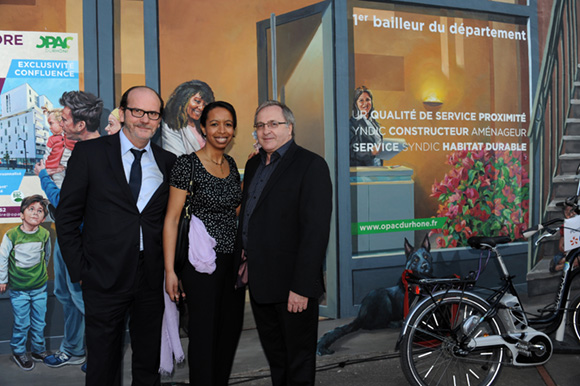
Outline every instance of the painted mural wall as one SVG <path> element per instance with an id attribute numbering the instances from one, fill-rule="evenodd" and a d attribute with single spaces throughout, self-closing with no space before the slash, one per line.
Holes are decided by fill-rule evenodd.
<path id="1" fill-rule="evenodd" d="M 405 8 L 394 6 L 387 9 L 353 8 L 354 83 L 357 88 L 353 93 L 353 114 L 351 121 L 351 166 L 373 166 L 393 171 L 405 169 L 411 172 L 414 185 L 414 216 L 410 218 L 377 218 L 353 224 L 353 233 L 366 234 L 428 229 L 436 247 L 466 246 L 466 239 L 473 235 L 506 235 L 514 239 L 522 239 L 521 231 L 526 228 L 529 197 L 528 162 L 528 134 L 530 101 L 528 55 L 529 36 L 525 25 L 480 14 Z M 365 98 L 372 99 L 367 106 L 361 105 Z M 398 197 L 384 198 L 396 201 Z M 372 162 L 361 161 L 366 157 Z"/>
<path id="2" fill-rule="evenodd" d="M 505 234 L 517 239 L 527 225 L 528 181 L 528 139 L 530 94 L 529 45 L 533 38 L 522 22 L 483 14 L 379 3 L 349 1 L 349 41 L 351 70 L 349 124 L 336 129 L 352 133 L 350 152 L 336 156 L 350 158 L 354 213 L 352 221 L 353 254 L 362 256 L 402 248 L 404 238 L 417 242 L 427 235 L 433 249 L 463 246 L 470 234 Z M 238 131 L 230 153 L 241 168 L 253 147 L 253 115 L 258 102 L 257 24 L 274 14 L 282 15 L 320 2 L 316 0 L 223 0 L 217 1 L 159 0 L 159 37 L 161 96 L 167 101 L 178 85 L 193 79 L 201 79 L 211 87 L 216 99 L 232 102 L 238 113 Z M 82 1 L 71 0 L 0 1 L 1 44 L 2 60 L 12 63 L 5 54 L 6 36 L 36 31 L 39 36 L 76 36 L 76 64 L 75 84 L 59 82 L 49 94 L 37 79 L 17 84 L 12 80 L 0 85 L 3 93 L 34 92 L 57 108 L 59 92 L 84 88 Z M 296 41 L 309 42 L 291 54 L 299 57 L 284 75 L 294 96 L 290 107 L 312 113 L 297 115 L 298 142 L 322 154 L 325 141 L 318 132 L 309 128 L 322 126 L 322 120 L 308 119 L 319 113 L 323 85 L 321 69 L 324 44 L 321 28 L 295 35 Z M 36 156 L 8 157 L 0 166 L 0 225 L 0 235 L 19 221 L 14 210 L 21 196 L 42 192 L 36 176 L 24 174 L 34 159 L 42 158 L 42 146 L 37 147 L 36 132 L 46 141 L 51 134 L 40 103 L 31 109 L 35 144 L 7 138 L 11 150 L 29 153 Z M 144 82 L 143 16 L 143 1 L 115 0 L 115 73 L 117 102 L 123 90 Z M 540 43 L 548 25 L 551 1 L 539 2 Z M 382 187 L 374 197 L 368 186 Z M 525 0 L 504 0 L 508 3 L 523 4 Z M 0 77 L 8 77 L 10 63 Z"/>

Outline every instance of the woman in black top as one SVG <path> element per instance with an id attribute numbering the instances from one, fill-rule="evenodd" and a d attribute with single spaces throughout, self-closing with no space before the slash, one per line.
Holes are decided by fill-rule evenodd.
<path id="1" fill-rule="evenodd" d="M 234 159 L 223 153 L 233 138 L 237 122 L 235 110 L 228 102 L 211 102 L 204 108 L 200 121 L 207 145 L 193 154 L 179 156 L 173 168 L 170 181 L 170 193 L 164 226 L 163 237 L 166 278 L 166 291 L 173 301 L 179 300 L 178 279 L 174 270 L 175 250 L 179 218 L 186 199 L 191 200 L 192 214 L 202 221 L 208 233 L 216 242 L 216 270 L 210 274 L 198 272 L 188 261 L 180 275 L 189 312 L 189 338 L 188 359 L 191 385 L 227 385 L 240 334 L 243 317 L 244 290 L 234 290 L 236 278 L 233 255 L 236 227 L 236 209 L 241 201 L 240 177 Z M 188 198 L 187 193 L 193 164 L 194 171 L 192 195 Z"/>

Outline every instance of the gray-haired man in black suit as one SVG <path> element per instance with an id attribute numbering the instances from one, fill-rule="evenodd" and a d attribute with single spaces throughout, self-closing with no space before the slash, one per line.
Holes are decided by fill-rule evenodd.
<path id="1" fill-rule="evenodd" d="M 323 158 L 297 145 L 292 138 L 295 122 L 293 114 L 287 106 L 275 101 L 267 101 L 257 108 L 254 123 L 261 148 L 259 154 L 247 161 L 244 178 L 244 192 L 240 217 L 238 244 L 244 250 L 247 261 L 248 282 L 253 312 L 262 345 L 270 366 L 273 385 L 313 385 L 315 378 L 316 349 L 318 318 L 318 301 L 324 290 L 322 268 L 328 241 L 332 208 L 332 188 L 328 166 Z"/>

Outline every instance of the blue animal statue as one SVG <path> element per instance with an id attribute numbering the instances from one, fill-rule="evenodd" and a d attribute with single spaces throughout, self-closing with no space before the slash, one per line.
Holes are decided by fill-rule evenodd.
<path id="1" fill-rule="evenodd" d="M 405 287 L 401 278 L 398 283 L 391 287 L 374 289 L 363 298 L 357 317 L 350 323 L 336 328 L 323 335 L 317 343 L 317 354 L 321 356 L 334 353 L 330 346 L 339 339 L 360 329 L 371 330 L 400 327 L 404 318 Z M 405 270 L 410 270 L 415 274 L 427 277 L 432 276 L 432 257 L 430 253 L 430 242 L 426 235 L 420 248 L 415 250 L 406 238 L 404 244 L 406 259 Z"/>

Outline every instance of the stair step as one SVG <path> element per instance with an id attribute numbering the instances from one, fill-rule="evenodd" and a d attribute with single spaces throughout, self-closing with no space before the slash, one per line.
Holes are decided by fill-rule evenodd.
<path id="1" fill-rule="evenodd" d="M 559 156 L 560 163 L 559 161 L 559 174 L 576 174 L 577 169 L 580 164 L 580 153 L 566 153 Z"/>
<path id="2" fill-rule="evenodd" d="M 538 263 L 532 270 L 530 270 L 526 276 L 528 291 L 528 296 L 536 296 L 550 293 L 554 293 L 558 290 L 561 279 L 561 273 L 553 273 L 549 272 L 549 259 L 541 259 Z"/>
<path id="3" fill-rule="evenodd" d="M 562 212 L 562 206 L 558 206 L 558 204 L 562 203 L 565 199 L 566 198 L 560 198 L 556 197 L 558 198 L 554 198 L 548 205 L 546 209 L 551 212 Z"/>
<path id="4" fill-rule="evenodd" d="M 563 135 L 562 138 L 564 145 L 562 153 L 580 153 L 580 135 Z M 580 106 L 579 104 L 579 108 L 580 110 Z"/>
<path id="5" fill-rule="evenodd" d="M 554 177 L 553 182 L 553 197 L 568 197 L 576 194 L 578 187 L 578 181 L 580 180 L 580 176 L 573 174 L 567 174 Z"/>
<path id="6" fill-rule="evenodd" d="M 566 135 L 580 135 L 580 118 L 569 118 L 567 119 L 566 120 L 566 130 L 565 128 Z M 579 86 L 579 90 L 580 92 L 580 88 Z"/>
<path id="7" fill-rule="evenodd" d="M 564 198 L 556 197 L 550 202 L 546 208 L 546 212 L 544 217 L 544 221 L 553 220 L 551 219 L 559 218 L 563 218 L 563 206 L 558 206 L 558 204 L 564 201 Z"/>
<path id="8" fill-rule="evenodd" d="M 561 272 L 551 273 L 549 270 L 549 266 L 551 257 L 540 260 L 536 265 L 527 275 L 528 296 L 535 296 L 552 293 L 555 295 L 559 288 L 561 282 L 562 274 Z M 580 288 L 580 281 L 574 280 L 571 287 L 574 289 Z"/>
<path id="9" fill-rule="evenodd" d="M 555 219 L 560 219 L 564 217 L 563 211 L 563 207 L 559 207 L 554 205 L 552 201 L 546 209 L 546 211 L 544 214 L 543 220 L 544 222 Z M 557 240 L 559 239 L 559 235 L 555 235 L 550 238 L 551 239 Z M 553 252 L 557 254 L 557 251 Z"/>
<path id="10" fill-rule="evenodd" d="M 570 117 L 575 118 L 580 118 L 580 99 L 571 99 L 570 102 Z"/>
<path id="11" fill-rule="evenodd" d="M 565 153 L 563 154 L 559 155 L 560 159 L 567 160 L 580 160 L 580 153 Z"/>
<path id="12" fill-rule="evenodd" d="M 542 240 L 543 248 L 544 246 L 542 256 L 551 258 L 555 255 L 559 253 L 560 253 L 559 246 L 559 236 L 553 236 L 550 240 L 546 241 Z"/>
<path id="13" fill-rule="evenodd" d="M 580 175 L 572 174 L 566 174 L 562 175 L 558 175 L 554 177 L 553 181 L 556 182 L 560 183 L 573 182 L 578 182 L 579 178 L 580 180 Z"/>
<path id="14" fill-rule="evenodd" d="M 547 210 L 554 211 L 558 211 L 562 212 L 563 210 L 563 205 L 558 205 L 564 202 L 564 200 L 568 197 L 554 197 L 549 203 L 547 207 Z"/>

